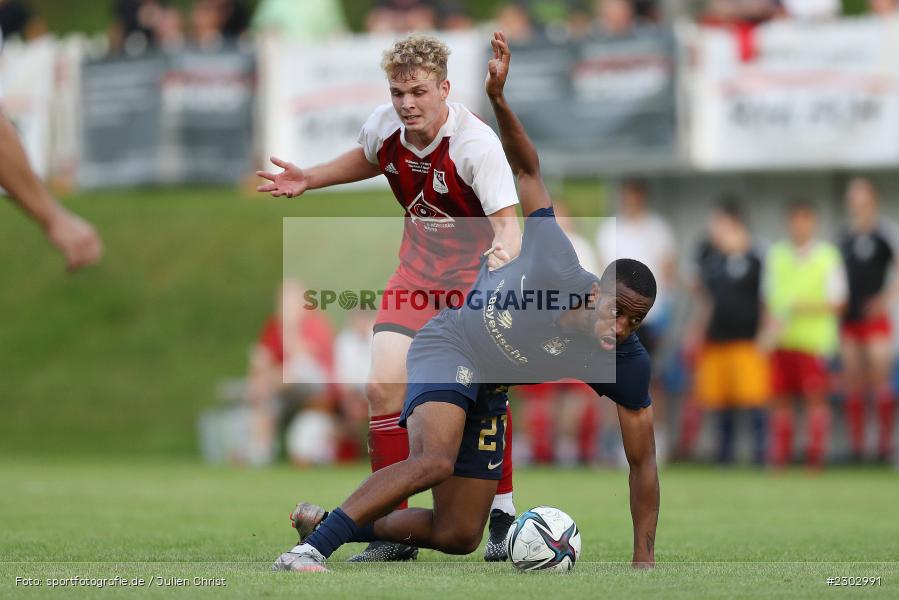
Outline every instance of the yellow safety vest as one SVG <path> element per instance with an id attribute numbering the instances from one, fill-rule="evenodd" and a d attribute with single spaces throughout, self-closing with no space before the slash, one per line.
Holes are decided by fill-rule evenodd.
<path id="1" fill-rule="evenodd" d="M 797 350 L 819 355 L 831 354 L 836 350 L 838 342 L 838 319 L 834 313 L 802 314 L 791 314 L 793 307 L 798 304 L 819 304 L 828 302 L 828 281 L 834 269 L 839 267 L 841 259 L 837 248 L 827 243 L 816 243 L 807 255 L 799 257 L 792 243 L 781 241 L 772 247 L 767 256 L 768 279 L 766 283 L 766 299 L 769 309 L 775 318 L 781 321 L 782 328 L 778 337 L 778 347 L 789 350 Z"/>

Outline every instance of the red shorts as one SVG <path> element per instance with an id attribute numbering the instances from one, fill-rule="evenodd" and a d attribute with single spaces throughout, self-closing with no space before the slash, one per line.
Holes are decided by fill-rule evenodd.
<path id="1" fill-rule="evenodd" d="M 878 338 L 891 336 L 892 332 L 892 327 L 889 317 L 885 315 L 856 321 L 844 322 L 841 328 L 841 332 L 844 337 L 850 340 L 863 343 Z"/>
<path id="2" fill-rule="evenodd" d="M 776 350 L 771 357 L 772 392 L 777 395 L 800 395 L 827 392 L 829 385 L 829 378 L 827 369 L 824 359 L 816 355 L 800 351 L 790 350 Z"/>
<path id="3" fill-rule="evenodd" d="M 438 286 L 423 285 L 414 281 L 399 267 L 386 284 L 374 325 L 374 332 L 385 331 L 393 331 L 412 337 L 434 316 L 448 306 L 458 307 L 462 305 L 477 273 L 472 273 L 472 277 L 469 281 L 446 282 Z"/>

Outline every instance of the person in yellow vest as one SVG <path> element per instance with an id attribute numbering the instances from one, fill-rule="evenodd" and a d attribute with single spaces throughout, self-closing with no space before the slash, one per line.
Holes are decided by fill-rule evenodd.
<path id="1" fill-rule="evenodd" d="M 816 239 L 817 216 L 813 207 L 806 202 L 796 202 L 789 209 L 789 239 L 778 242 L 769 251 L 765 267 L 764 293 L 768 314 L 768 324 L 763 335 L 763 345 L 771 350 L 771 373 L 774 398 L 771 426 L 771 461 L 776 466 L 784 466 L 792 456 L 793 434 L 793 401 L 798 398 L 805 401 L 808 443 L 806 459 L 809 466 L 820 469 L 824 464 L 830 427 L 831 413 L 827 402 L 828 378 L 826 360 L 836 352 L 838 343 L 838 316 L 846 303 L 848 291 L 845 272 L 839 250 L 831 244 Z"/>

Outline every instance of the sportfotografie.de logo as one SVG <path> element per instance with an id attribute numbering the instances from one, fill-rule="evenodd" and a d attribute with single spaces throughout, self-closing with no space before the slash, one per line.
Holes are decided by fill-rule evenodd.
<path id="1" fill-rule="evenodd" d="M 555 290 L 493 290 L 483 291 L 473 290 L 467 293 L 460 290 L 389 289 L 385 290 L 374 290 L 370 289 L 352 290 L 311 289 L 304 292 L 305 310 L 366 310 L 376 311 L 382 308 L 397 310 L 440 310 L 444 308 L 456 309 L 466 306 L 474 310 L 482 310 L 491 301 L 496 309 L 503 312 L 500 317 L 500 324 L 511 325 L 512 317 L 508 310 L 574 310 L 582 308 L 595 309 L 595 300 L 588 294 L 568 294 Z"/>

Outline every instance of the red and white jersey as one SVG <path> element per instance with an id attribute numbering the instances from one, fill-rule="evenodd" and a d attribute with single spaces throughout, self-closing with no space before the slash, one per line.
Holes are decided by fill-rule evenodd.
<path id="1" fill-rule="evenodd" d="M 512 172 L 498 138 L 492 129 L 461 104 L 449 103 L 449 116 L 432 143 L 420 151 L 405 139 L 403 125 L 391 104 L 380 106 L 366 121 L 358 139 L 368 160 L 377 165 L 388 180 L 396 198 L 406 212 L 403 238 L 399 253 L 400 265 L 398 271 L 423 287 L 442 289 L 449 284 L 468 283 L 474 280 L 482 253 L 491 247 L 493 231 L 486 216 L 518 203 Z"/>

